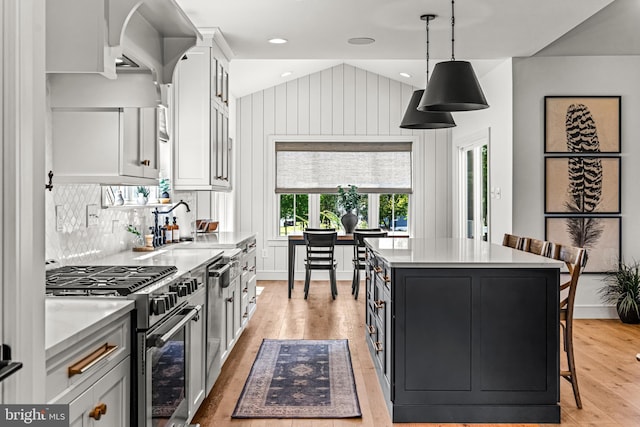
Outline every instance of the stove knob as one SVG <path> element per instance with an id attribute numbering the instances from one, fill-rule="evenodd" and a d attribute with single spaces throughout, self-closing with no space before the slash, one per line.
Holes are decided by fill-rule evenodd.
<path id="1" fill-rule="evenodd" d="M 165 310 L 169 310 L 174 305 L 171 297 L 167 294 L 160 296 L 164 301 L 165 306 Z"/>
<path id="2" fill-rule="evenodd" d="M 169 286 L 169 291 L 172 292 L 177 292 L 178 286 L 177 284 L 172 284 L 170 285 Z"/>
<path id="3" fill-rule="evenodd" d="M 153 298 L 152 303 L 151 311 L 153 314 L 158 315 L 163 314 L 166 310 L 165 299 L 161 297 L 157 298 Z"/>
<path id="4" fill-rule="evenodd" d="M 198 288 L 199 284 L 197 280 L 195 278 L 191 280 L 193 291 L 194 293 Z"/>
<path id="5" fill-rule="evenodd" d="M 168 292 L 167 295 L 169 295 L 169 296 L 172 301 L 170 307 L 172 307 L 176 305 L 178 301 L 178 294 L 175 292 Z"/>
<path id="6" fill-rule="evenodd" d="M 187 286 L 185 283 L 181 283 L 183 284 L 178 285 L 177 292 L 178 296 L 185 296 L 189 293 L 188 290 Z"/>

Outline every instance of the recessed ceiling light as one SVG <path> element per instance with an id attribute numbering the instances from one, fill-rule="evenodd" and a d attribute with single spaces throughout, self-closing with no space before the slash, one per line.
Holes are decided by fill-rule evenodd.
<path id="1" fill-rule="evenodd" d="M 284 44 L 288 42 L 288 40 L 287 39 L 279 38 L 272 38 L 268 40 L 270 42 L 268 43 L 277 44 Z"/>
<path id="2" fill-rule="evenodd" d="M 356 38 L 351 38 L 346 41 L 350 44 L 357 45 L 366 45 L 371 44 L 375 42 L 375 39 L 367 37 L 354 37 Z"/>
<path id="3" fill-rule="evenodd" d="M 287 77 L 293 74 L 293 72 L 291 71 L 286 71 L 281 74 L 281 77 Z"/>
<path id="4" fill-rule="evenodd" d="M 405 78 L 410 78 L 411 76 L 411 74 L 404 72 L 400 72 L 399 75 Z"/>

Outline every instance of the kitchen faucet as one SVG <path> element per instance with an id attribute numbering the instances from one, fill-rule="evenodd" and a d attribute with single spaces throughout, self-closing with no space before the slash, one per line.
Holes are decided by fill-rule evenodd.
<path id="1" fill-rule="evenodd" d="M 170 210 L 166 211 L 159 211 L 157 207 L 151 212 L 154 214 L 153 241 L 153 246 L 156 247 L 162 245 L 162 236 L 160 231 L 160 227 L 158 219 L 158 214 L 169 214 L 180 205 L 184 205 L 187 212 L 190 212 L 190 208 L 188 204 L 181 199 L 178 203 L 173 206 Z"/>

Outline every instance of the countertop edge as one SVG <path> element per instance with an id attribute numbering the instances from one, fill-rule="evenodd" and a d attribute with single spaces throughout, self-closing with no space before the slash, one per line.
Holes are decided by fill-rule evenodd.
<path id="1" fill-rule="evenodd" d="M 106 314 L 98 320 L 88 325 L 84 328 L 74 333 L 68 335 L 45 349 L 45 359 L 47 360 L 90 336 L 94 332 L 110 324 L 134 310 L 134 300 L 117 300 L 120 306 Z M 69 316 L 67 313 L 61 313 L 65 316 Z M 116 302 L 111 299 L 111 303 Z M 55 299 L 60 297 L 51 297 Z"/>

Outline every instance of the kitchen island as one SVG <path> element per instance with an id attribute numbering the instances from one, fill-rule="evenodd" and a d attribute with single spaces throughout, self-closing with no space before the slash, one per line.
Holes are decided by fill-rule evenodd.
<path id="1" fill-rule="evenodd" d="M 559 423 L 559 279 L 561 262 L 494 244 L 467 239 L 381 239 L 367 239 L 366 322 L 366 339 L 393 422 L 466 423 Z"/>

